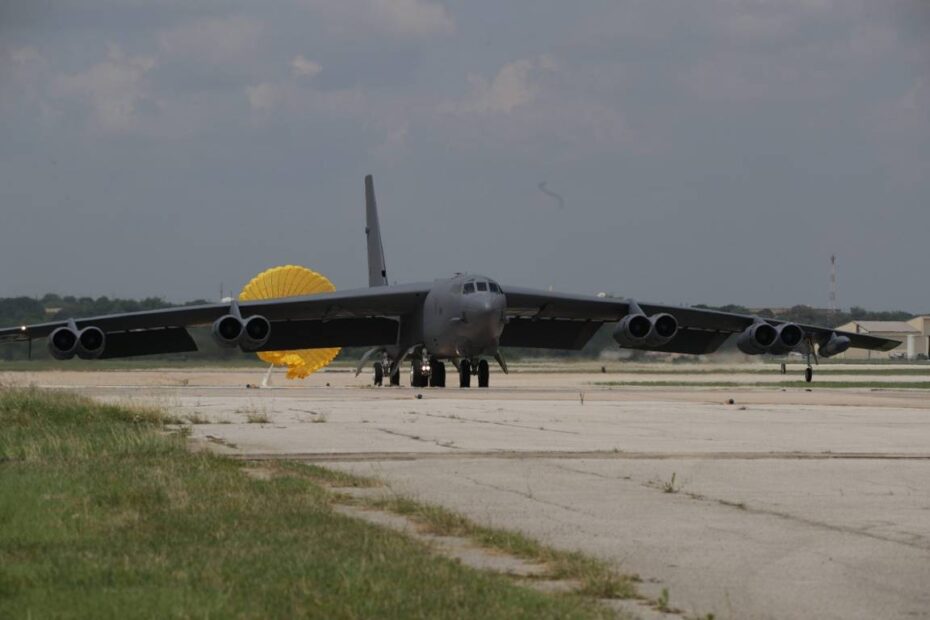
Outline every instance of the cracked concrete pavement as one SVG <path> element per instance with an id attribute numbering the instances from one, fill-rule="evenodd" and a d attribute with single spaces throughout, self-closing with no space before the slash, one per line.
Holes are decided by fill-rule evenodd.
<path id="1" fill-rule="evenodd" d="M 247 381 L 205 375 L 180 387 L 169 372 L 160 385 L 150 376 L 123 377 L 123 387 L 111 377 L 96 383 L 57 376 L 47 383 L 75 386 L 100 399 L 155 403 L 182 415 L 194 414 L 212 423 L 193 425 L 193 437 L 237 458 L 298 458 L 385 480 L 395 492 L 451 508 L 477 521 L 521 531 L 555 546 L 591 553 L 643 578 L 642 591 L 653 596 L 668 587 L 671 605 L 695 615 L 714 614 L 718 618 L 930 618 L 930 393 L 920 390 L 801 390 L 762 388 L 609 388 L 593 386 L 602 374 L 513 374 L 491 390 L 370 389 L 367 378 L 341 373 L 318 374 L 299 387 L 264 390 L 241 389 Z M 269 423 L 247 423 L 249 412 L 266 414 Z M 725 368 L 720 376 L 704 375 L 706 381 L 727 379 Z"/>

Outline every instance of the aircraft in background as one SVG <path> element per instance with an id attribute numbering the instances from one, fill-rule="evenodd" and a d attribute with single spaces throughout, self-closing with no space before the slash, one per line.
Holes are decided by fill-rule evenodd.
<path id="1" fill-rule="evenodd" d="M 355 374 L 371 359 L 377 384 L 399 385 L 401 366 L 410 359 L 412 387 L 446 387 L 446 360 L 455 367 L 460 387 L 470 387 L 474 376 L 479 387 L 489 387 L 489 359 L 495 359 L 506 374 L 508 368 L 499 348 L 506 346 L 580 350 L 604 323 L 616 322 L 612 337 L 623 348 L 699 355 L 715 352 L 729 337 L 736 335 L 738 349 L 749 355 L 782 354 L 798 351 L 807 355 L 806 381 L 812 380 L 811 356 L 831 357 L 852 347 L 888 351 L 901 344 L 893 340 L 758 317 L 695 308 L 639 303 L 632 301 L 543 291 L 500 284 L 484 275 L 462 273 L 432 282 L 390 285 L 388 281 L 372 177 L 365 177 L 366 223 L 369 288 L 264 300 L 238 301 L 55 321 L 0 329 L 0 342 L 47 338 L 50 354 L 57 359 L 108 359 L 142 355 L 190 352 L 198 350 L 187 328 L 212 325 L 212 336 L 220 346 L 255 352 L 353 346 L 369 347 Z"/>

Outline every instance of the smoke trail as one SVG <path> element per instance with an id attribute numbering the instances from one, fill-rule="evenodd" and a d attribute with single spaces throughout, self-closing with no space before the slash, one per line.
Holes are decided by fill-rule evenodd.
<path id="1" fill-rule="evenodd" d="M 563 198 L 558 194 L 546 188 L 546 181 L 538 183 L 538 188 L 545 194 L 557 200 L 559 209 L 563 209 L 565 202 Z"/>

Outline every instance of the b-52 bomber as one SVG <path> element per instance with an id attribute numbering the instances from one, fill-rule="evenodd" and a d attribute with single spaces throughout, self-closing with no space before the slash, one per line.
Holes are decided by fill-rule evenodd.
<path id="1" fill-rule="evenodd" d="M 748 355 L 800 353 L 807 355 L 806 381 L 812 380 L 811 356 L 831 357 L 852 347 L 888 351 L 901 344 L 893 340 L 759 317 L 694 308 L 653 304 L 595 296 L 560 293 L 499 284 L 495 279 L 477 274 L 461 273 L 431 282 L 393 285 L 388 282 L 372 176 L 365 177 L 366 221 L 369 284 L 367 288 L 265 300 L 239 301 L 63 320 L 0 329 L 0 341 L 46 339 L 50 353 L 56 359 L 105 359 L 197 351 L 188 327 L 212 325 L 212 336 L 219 345 L 251 352 L 280 351 L 333 347 L 369 347 L 355 374 L 370 360 L 374 365 L 375 384 L 399 385 L 401 366 L 410 360 L 412 387 L 446 387 L 446 360 L 457 370 L 459 387 L 470 387 L 474 376 L 479 387 L 489 387 L 489 359 L 494 359 L 506 374 L 507 368 L 501 347 L 520 347 L 580 350 L 604 323 L 616 323 L 612 335 L 619 346 L 630 349 L 699 355 L 715 352 L 728 338 L 735 337 L 737 348 Z"/>

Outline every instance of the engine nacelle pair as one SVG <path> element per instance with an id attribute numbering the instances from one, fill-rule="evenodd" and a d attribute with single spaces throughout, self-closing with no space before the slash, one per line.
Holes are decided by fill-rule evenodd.
<path id="1" fill-rule="evenodd" d="M 620 346 L 630 348 L 645 348 L 660 347 L 671 341 L 678 332 L 678 322 L 672 315 L 663 313 L 648 317 L 644 314 L 634 313 L 626 316 L 619 321 L 613 333 L 613 338 Z"/>
<path id="2" fill-rule="evenodd" d="M 58 328 L 49 335 L 48 348 L 52 357 L 58 360 L 66 360 L 71 359 L 76 355 L 82 359 L 95 359 L 100 357 L 104 352 L 106 341 L 105 333 L 99 328 L 92 326 L 79 330 L 75 327 L 68 326 Z"/>
<path id="3" fill-rule="evenodd" d="M 757 322 L 747 328 L 738 336 L 737 347 L 744 353 L 750 355 L 758 355 L 766 353 L 778 355 L 785 354 L 794 350 L 802 344 L 804 337 L 804 332 L 798 325 L 791 323 L 785 323 L 775 326 L 765 322 Z"/>
<path id="4" fill-rule="evenodd" d="M 213 323 L 212 332 L 213 338 L 221 347 L 228 348 L 239 347 L 245 351 L 253 351 L 261 347 L 268 341 L 271 331 L 271 324 L 264 316 L 256 315 L 243 319 L 233 314 L 229 314 L 219 318 Z"/>

